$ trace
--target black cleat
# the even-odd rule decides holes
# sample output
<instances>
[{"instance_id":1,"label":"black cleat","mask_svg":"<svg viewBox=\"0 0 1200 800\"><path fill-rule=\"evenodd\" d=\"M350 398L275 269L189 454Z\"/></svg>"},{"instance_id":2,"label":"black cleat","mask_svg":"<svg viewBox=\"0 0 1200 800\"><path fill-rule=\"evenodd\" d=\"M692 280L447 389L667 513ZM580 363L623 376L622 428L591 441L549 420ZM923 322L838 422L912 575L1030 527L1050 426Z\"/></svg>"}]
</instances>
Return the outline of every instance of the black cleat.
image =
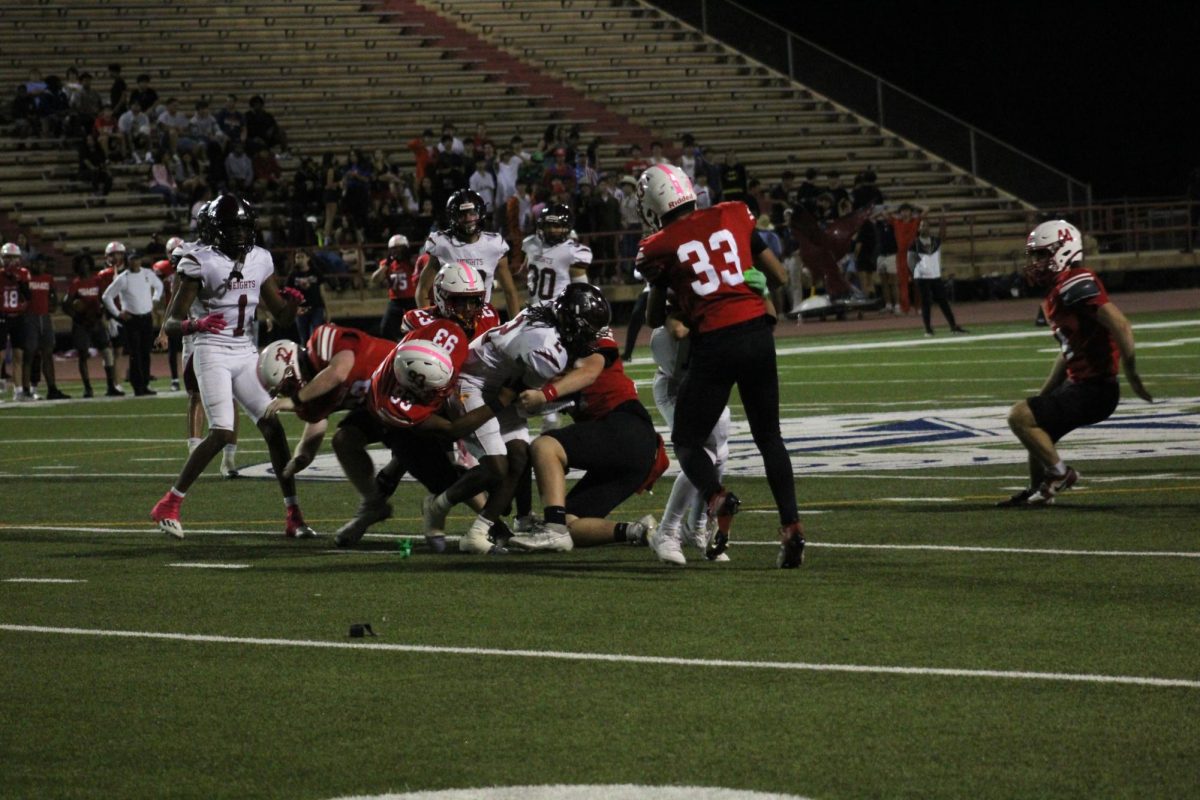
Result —
<instances>
[{"instance_id":1,"label":"black cleat","mask_svg":"<svg viewBox=\"0 0 1200 800\"><path fill-rule=\"evenodd\" d=\"M779 552L777 556L777 567L784 569L792 569L800 567L804 560L804 551L806 543L803 533L802 525L797 521L781 529L780 533L781 541Z\"/></svg>"},{"instance_id":2,"label":"black cleat","mask_svg":"<svg viewBox=\"0 0 1200 800\"><path fill-rule=\"evenodd\" d=\"M705 555L708 560L715 560L726 551L729 543L729 533L733 517L738 511L741 501L731 492L723 489L710 499L707 510L708 515L707 528L710 533Z\"/></svg>"},{"instance_id":3,"label":"black cleat","mask_svg":"<svg viewBox=\"0 0 1200 800\"><path fill-rule=\"evenodd\" d=\"M995 503L996 507L1024 507L1030 505L1029 501L1031 496L1035 493L1035 489L1027 488L1013 495L1009 498Z\"/></svg>"}]
</instances>

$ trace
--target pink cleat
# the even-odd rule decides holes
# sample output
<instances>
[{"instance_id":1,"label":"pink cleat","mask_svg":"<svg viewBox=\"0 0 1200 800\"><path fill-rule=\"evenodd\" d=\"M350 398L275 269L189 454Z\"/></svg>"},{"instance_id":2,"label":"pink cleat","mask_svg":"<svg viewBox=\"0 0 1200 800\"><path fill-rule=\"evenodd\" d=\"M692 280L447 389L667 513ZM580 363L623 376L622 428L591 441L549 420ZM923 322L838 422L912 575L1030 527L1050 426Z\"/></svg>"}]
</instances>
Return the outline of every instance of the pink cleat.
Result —
<instances>
[{"instance_id":1,"label":"pink cleat","mask_svg":"<svg viewBox=\"0 0 1200 800\"><path fill-rule=\"evenodd\" d=\"M178 539L184 539L184 532L180 523L180 510L183 499L169 490L153 507L150 515L152 520L158 524L159 531Z\"/></svg>"},{"instance_id":2,"label":"pink cleat","mask_svg":"<svg viewBox=\"0 0 1200 800\"><path fill-rule=\"evenodd\" d=\"M286 524L286 530L285 535L289 538L312 538L317 535L315 531L305 523L302 514L298 505L287 507Z\"/></svg>"}]
</instances>

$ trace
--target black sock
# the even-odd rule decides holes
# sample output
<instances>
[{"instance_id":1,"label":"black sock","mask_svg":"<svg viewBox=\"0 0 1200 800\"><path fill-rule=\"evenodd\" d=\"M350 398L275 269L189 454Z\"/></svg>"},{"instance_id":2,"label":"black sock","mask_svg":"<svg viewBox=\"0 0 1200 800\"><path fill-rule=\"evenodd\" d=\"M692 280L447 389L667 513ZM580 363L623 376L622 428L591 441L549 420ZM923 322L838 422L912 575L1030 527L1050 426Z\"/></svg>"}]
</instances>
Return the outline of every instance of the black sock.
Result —
<instances>
[{"instance_id":1,"label":"black sock","mask_svg":"<svg viewBox=\"0 0 1200 800\"><path fill-rule=\"evenodd\" d=\"M547 524L557 524L566 525L566 514L564 506L546 506L544 510L544 519Z\"/></svg>"},{"instance_id":2,"label":"black sock","mask_svg":"<svg viewBox=\"0 0 1200 800\"><path fill-rule=\"evenodd\" d=\"M114 367L106 366L104 368L109 390L115 388L115 371Z\"/></svg>"},{"instance_id":3,"label":"black sock","mask_svg":"<svg viewBox=\"0 0 1200 800\"><path fill-rule=\"evenodd\" d=\"M615 524L613 536L615 542L623 542L627 541L627 535L629 523L622 523L624 522Z\"/></svg>"}]
</instances>

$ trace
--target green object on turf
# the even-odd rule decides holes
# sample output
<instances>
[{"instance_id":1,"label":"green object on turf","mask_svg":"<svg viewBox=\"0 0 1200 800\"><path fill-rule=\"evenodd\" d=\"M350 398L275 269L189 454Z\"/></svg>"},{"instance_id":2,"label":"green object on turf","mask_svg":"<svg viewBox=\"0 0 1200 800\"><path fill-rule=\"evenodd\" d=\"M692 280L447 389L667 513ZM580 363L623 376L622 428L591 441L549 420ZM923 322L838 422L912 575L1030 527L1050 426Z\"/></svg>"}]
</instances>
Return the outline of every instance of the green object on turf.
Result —
<instances>
[{"instance_id":1,"label":"green object on turf","mask_svg":"<svg viewBox=\"0 0 1200 800\"><path fill-rule=\"evenodd\" d=\"M407 558L411 555L413 547L412 539L407 537L398 538L398 548L401 552L403 558Z\"/></svg>"}]
</instances>

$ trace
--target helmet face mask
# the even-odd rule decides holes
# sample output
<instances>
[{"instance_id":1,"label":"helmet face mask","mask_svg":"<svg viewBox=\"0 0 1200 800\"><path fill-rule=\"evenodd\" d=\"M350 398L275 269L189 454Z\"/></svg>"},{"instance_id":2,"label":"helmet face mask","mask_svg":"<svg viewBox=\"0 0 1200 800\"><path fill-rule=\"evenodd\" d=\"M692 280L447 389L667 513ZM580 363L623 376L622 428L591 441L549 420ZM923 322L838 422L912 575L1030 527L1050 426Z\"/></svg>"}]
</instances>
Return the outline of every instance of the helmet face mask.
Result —
<instances>
[{"instance_id":1,"label":"helmet face mask","mask_svg":"<svg viewBox=\"0 0 1200 800\"><path fill-rule=\"evenodd\" d=\"M554 301L556 326L564 343L573 356L577 357L592 351L596 343L606 331L611 321L611 309L601 290L589 284L572 283Z\"/></svg>"},{"instance_id":2,"label":"helmet face mask","mask_svg":"<svg viewBox=\"0 0 1200 800\"><path fill-rule=\"evenodd\" d=\"M294 398L306 383L301 365L302 360L307 360L307 352L292 340L281 340L272 343L263 349L259 357L258 366L258 375L260 382L272 397L282 396Z\"/></svg>"},{"instance_id":3,"label":"helmet face mask","mask_svg":"<svg viewBox=\"0 0 1200 800\"><path fill-rule=\"evenodd\" d=\"M256 218L252 207L239 197L229 194L223 194L212 201L201 210L199 229L201 240L232 260L239 262L244 260L256 243Z\"/></svg>"},{"instance_id":4,"label":"helmet face mask","mask_svg":"<svg viewBox=\"0 0 1200 800\"><path fill-rule=\"evenodd\" d=\"M19 267L23 259L23 255L18 244L11 242L7 242L0 249L0 265L7 271L12 271Z\"/></svg>"},{"instance_id":5,"label":"helmet face mask","mask_svg":"<svg viewBox=\"0 0 1200 800\"><path fill-rule=\"evenodd\" d=\"M537 232L543 243L549 246L560 244L568 238L572 227L572 221L570 209L564 204L555 203L548 205L539 213L536 225Z\"/></svg>"},{"instance_id":6,"label":"helmet face mask","mask_svg":"<svg viewBox=\"0 0 1200 800\"><path fill-rule=\"evenodd\" d=\"M1047 285L1053 282L1057 275L1082 263L1083 257L1083 238L1079 230L1072 224L1063 220L1052 220L1039 224L1029 235L1026 247L1027 262L1024 271L1027 282L1033 285Z\"/></svg>"},{"instance_id":7,"label":"helmet face mask","mask_svg":"<svg viewBox=\"0 0 1200 800\"><path fill-rule=\"evenodd\" d=\"M485 293L482 280L477 271L467 263L462 261L444 265L437 274L434 281L434 299L440 315L457 323L467 329L473 329L479 313L483 307Z\"/></svg>"},{"instance_id":8,"label":"helmet face mask","mask_svg":"<svg viewBox=\"0 0 1200 800\"><path fill-rule=\"evenodd\" d=\"M479 234L481 227L481 222L486 212L486 205L480 195L470 190L464 189L458 191L451 195L447 202L447 218L450 230L460 240L470 240Z\"/></svg>"}]
</instances>

